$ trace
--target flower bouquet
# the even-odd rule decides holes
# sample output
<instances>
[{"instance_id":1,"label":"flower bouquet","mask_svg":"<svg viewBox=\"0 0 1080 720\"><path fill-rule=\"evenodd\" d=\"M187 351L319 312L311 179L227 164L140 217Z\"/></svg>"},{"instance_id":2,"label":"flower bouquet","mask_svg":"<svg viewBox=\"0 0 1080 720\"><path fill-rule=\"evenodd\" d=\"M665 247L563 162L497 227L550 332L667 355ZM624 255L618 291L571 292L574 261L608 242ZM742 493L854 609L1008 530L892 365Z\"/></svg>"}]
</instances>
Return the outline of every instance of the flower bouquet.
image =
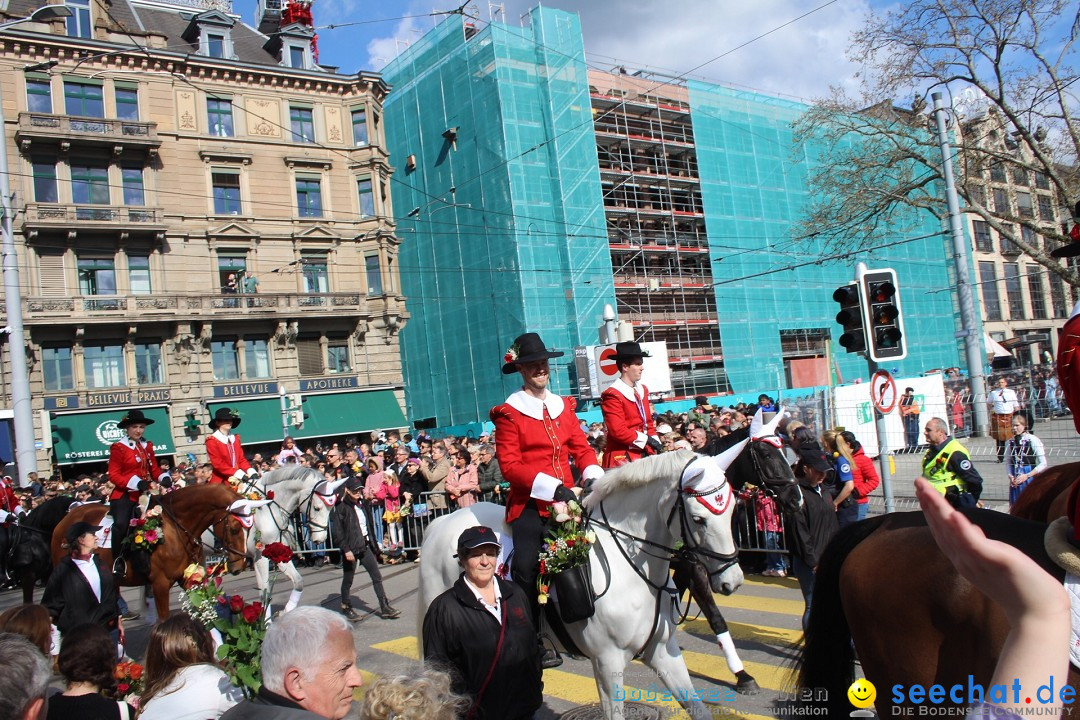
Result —
<instances>
[{"instance_id":1,"label":"flower bouquet","mask_svg":"<svg viewBox=\"0 0 1080 720\"><path fill-rule=\"evenodd\" d=\"M143 682L142 678L144 670L143 666L133 661L124 661L117 664L114 671L114 677L116 681L116 696L118 700L125 701L138 708L141 693L143 689Z\"/></svg>"},{"instance_id":2,"label":"flower bouquet","mask_svg":"<svg viewBox=\"0 0 1080 720\"><path fill-rule=\"evenodd\" d=\"M547 604L553 584L559 596L559 612L564 622L576 622L592 616L594 610L589 561L590 548L596 541L595 533L582 526L582 509L575 500L564 503L553 503L551 507L552 516L557 524L549 533L540 555L538 582L539 604Z\"/></svg>"},{"instance_id":3,"label":"flower bouquet","mask_svg":"<svg viewBox=\"0 0 1080 720\"><path fill-rule=\"evenodd\" d=\"M148 510L143 518L133 518L130 522L130 530L123 540L124 545L133 550L151 552L165 540L162 519L162 507L158 505Z\"/></svg>"},{"instance_id":4,"label":"flower bouquet","mask_svg":"<svg viewBox=\"0 0 1080 720\"><path fill-rule=\"evenodd\" d=\"M293 557L293 552L289 547L280 542L272 542L262 548L261 553L263 557L267 558L270 562L278 565L287 563L291 561Z\"/></svg>"},{"instance_id":5,"label":"flower bouquet","mask_svg":"<svg viewBox=\"0 0 1080 720\"><path fill-rule=\"evenodd\" d=\"M212 628L215 622L222 614L218 600L222 593L221 565L214 566L208 571L201 566L193 563L184 570L180 603L185 612L208 628Z\"/></svg>"}]
</instances>

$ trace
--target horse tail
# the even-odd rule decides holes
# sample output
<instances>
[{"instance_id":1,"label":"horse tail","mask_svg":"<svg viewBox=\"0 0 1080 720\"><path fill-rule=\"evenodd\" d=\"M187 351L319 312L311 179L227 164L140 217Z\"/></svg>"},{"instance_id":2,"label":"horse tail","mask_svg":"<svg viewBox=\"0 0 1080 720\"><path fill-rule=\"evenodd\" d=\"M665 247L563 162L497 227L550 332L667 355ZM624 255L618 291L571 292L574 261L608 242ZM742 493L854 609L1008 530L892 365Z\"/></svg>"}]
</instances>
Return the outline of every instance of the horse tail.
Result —
<instances>
[{"instance_id":1,"label":"horse tail","mask_svg":"<svg viewBox=\"0 0 1080 720\"><path fill-rule=\"evenodd\" d=\"M854 670L855 655L849 623L844 613L840 589L840 574L844 562L857 545L878 529L887 516L883 515L850 525L840 530L825 548L817 569L809 618L802 647L798 653L794 667L798 675L796 685L816 698L823 690L827 695L830 717L844 717L850 709L846 691L855 679Z\"/></svg>"}]
</instances>

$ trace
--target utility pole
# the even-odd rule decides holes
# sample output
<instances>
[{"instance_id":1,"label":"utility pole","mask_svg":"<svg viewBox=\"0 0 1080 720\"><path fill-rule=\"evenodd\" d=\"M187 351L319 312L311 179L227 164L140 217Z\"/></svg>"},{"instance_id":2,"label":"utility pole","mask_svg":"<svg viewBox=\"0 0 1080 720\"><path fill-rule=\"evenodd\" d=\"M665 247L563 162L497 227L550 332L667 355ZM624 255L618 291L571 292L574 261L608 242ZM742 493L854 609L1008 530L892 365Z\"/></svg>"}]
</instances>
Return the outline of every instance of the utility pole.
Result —
<instances>
[{"instance_id":1,"label":"utility pole","mask_svg":"<svg viewBox=\"0 0 1080 720\"><path fill-rule=\"evenodd\" d=\"M969 274L969 249L962 230L961 215L952 167L952 156L947 133L947 113L941 92L934 92L932 96L939 143L942 156L942 167L953 247L953 257L957 281L958 302L961 316L962 330L956 335L963 338L973 399L973 416L976 436L985 436L988 431L987 391L985 382L983 340L979 335L973 295Z\"/></svg>"}]
</instances>

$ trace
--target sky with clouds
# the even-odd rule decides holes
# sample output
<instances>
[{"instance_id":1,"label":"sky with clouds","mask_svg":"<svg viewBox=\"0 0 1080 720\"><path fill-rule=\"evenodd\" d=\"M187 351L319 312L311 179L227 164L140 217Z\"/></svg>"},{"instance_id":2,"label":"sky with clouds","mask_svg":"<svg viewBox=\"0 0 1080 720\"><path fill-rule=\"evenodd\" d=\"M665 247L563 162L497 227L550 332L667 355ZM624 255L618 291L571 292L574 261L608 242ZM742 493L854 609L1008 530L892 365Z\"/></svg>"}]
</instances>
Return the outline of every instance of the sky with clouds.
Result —
<instances>
[{"instance_id":1,"label":"sky with clouds","mask_svg":"<svg viewBox=\"0 0 1080 720\"><path fill-rule=\"evenodd\" d=\"M548 0L545 5L580 14L588 64L605 70L621 64L631 72L643 68L679 74L698 68L691 76L807 100L824 96L831 84L854 89L859 69L845 59L850 33L861 24L871 6L883 4L875 0L701 0ZM422 17L436 10L451 10L458 5L452 0L441 6L438 0L385 0L376 4L362 0L315 0L312 8L318 32L322 63L338 66L343 73L380 69L386 62L433 27L433 17ZM537 4L535 0L504 0L506 22L518 26L521 17ZM469 5L465 11L487 21L490 13L486 1Z\"/></svg>"}]
</instances>

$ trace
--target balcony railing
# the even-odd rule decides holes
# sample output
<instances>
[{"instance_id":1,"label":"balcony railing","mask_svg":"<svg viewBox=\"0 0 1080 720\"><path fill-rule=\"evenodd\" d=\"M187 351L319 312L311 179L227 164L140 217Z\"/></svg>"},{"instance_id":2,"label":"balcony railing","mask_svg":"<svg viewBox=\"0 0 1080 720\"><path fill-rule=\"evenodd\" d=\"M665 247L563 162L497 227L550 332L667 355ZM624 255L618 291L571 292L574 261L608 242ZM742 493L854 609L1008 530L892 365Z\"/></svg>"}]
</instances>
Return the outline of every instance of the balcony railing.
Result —
<instances>
[{"instance_id":1,"label":"balcony railing","mask_svg":"<svg viewBox=\"0 0 1080 720\"><path fill-rule=\"evenodd\" d=\"M29 230L56 229L77 230L81 227L121 230L132 232L158 233L165 231L164 212L161 207L30 203L25 206L24 229Z\"/></svg>"},{"instance_id":2,"label":"balcony railing","mask_svg":"<svg viewBox=\"0 0 1080 720\"><path fill-rule=\"evenodd\" d=\"M28 151L34 141L49 141L69 144L73 142L112 145L121 150L125 148L144 148L155 152L161 144L154 122L99 118L88 118L49 114L23 112L19 114L19 126L16 132L16 140L24 151Z\"/></svg>"},{"instance_id":3,"label":"balcony railing","mask_svg":"<svg viewBox=\"0 0 1080 720\"><path fill-rule=\"evenodd\" d=\"M26 320L31 321L38 320L55 321L58 314L81 319L134 315L144 317L151 315L174 317L198 317L264 315L322 312L337 314L367 310L367 303L359 292L313 294L299 293L166 295L162 294L123 296L29 297L24 301Z\"/></svg>"}]
</instances>

